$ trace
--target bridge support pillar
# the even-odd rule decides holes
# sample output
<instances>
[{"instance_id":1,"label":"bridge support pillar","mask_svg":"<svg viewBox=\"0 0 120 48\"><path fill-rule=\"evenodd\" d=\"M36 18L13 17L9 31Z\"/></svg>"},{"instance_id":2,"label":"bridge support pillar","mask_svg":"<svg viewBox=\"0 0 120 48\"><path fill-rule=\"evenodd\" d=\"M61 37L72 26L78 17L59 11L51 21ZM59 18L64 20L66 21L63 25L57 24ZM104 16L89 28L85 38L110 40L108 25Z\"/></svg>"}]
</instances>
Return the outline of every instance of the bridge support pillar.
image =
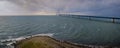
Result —
<instances>
[{"instance_id":1,"label":"bridge support pillar","mask_svg":"<svg viewBox=\"0 0 120 48\"><path fill-rule=\"evenodd\" d=\"M115 23L115 19L113 17L112 22Z\"/></svg>"}]
</instances>

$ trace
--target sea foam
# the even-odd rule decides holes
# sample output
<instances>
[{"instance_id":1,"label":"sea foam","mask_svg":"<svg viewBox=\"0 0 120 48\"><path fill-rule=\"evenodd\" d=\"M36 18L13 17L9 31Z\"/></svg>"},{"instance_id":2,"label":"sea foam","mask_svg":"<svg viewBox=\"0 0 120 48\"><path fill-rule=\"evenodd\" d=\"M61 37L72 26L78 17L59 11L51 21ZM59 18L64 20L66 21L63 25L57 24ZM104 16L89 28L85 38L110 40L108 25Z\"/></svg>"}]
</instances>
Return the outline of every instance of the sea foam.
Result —
<instances>
[{"instance_id":1,"label":"sea foam","mask_svg":"<svg viewBox=\"0 0 120 48\"><path fill-rule=\"evenodd\" d=\"M28 36L24 36L16 38L7 39L3 40L0 40L0 42L6 44L8 46L9 46L14 43L16 43L16 41L19 41L24 39L33 37L38 36L50 36L51 37L55 34L53 33L43 33L41 34L37 34ZM8 42L9 42L9 43L8 44Z\"/></svg>"}]
</instances>

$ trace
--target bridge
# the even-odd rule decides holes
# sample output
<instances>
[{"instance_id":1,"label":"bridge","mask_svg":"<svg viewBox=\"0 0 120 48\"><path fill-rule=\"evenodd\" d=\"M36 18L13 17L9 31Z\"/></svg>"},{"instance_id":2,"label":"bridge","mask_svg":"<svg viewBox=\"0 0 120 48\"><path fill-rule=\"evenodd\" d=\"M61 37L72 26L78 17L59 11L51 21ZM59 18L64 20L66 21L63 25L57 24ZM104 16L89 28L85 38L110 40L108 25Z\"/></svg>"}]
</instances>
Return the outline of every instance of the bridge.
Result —
<instances>
[{"instance_id":1,"label":"bridge","mask_svg":"<svg viewBox=\"0 0 120 48\"><path fill-rule=\"evenodd\" d=\"M120 19L119 17L110 17L98 16L93 16L81 15L70 15L60 14L59 16L69 17L76 18L82 18L86 19L93 20L96 18L96 19L112 19L108 21L110 21L110 22L115 23L120 23ZM119 20L119 21L115 21L118 20ZM101 21L102 21L103 20L101 20ZM111 20L112 20L113 21L111 21Z\"/></svg>"}]
</instances>

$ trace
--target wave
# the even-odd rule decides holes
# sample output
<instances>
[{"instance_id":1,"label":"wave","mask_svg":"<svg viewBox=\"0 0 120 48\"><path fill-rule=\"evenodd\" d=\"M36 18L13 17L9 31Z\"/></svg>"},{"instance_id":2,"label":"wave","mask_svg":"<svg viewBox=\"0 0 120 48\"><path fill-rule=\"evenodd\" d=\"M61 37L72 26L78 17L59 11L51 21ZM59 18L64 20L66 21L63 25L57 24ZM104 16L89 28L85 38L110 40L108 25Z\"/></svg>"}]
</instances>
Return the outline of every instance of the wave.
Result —
<instances>
[{"instance_id":1,"label":"wave","mask_svg":"<svg viewBox=\"0 0 120 48\"><path fill-rule=\"evenodd\" d=\"M53 33L47 33L45 34L39 34L33 35L33 37L36 36L50 36L51 37L55 34Z\"/></svg>"},{"instance_id":2,"label":"wave","mask_svg":"<svg viewBox=\"0 0 120 48\"><path fill-rule=\"evenodd\" d=\"M52 37L55 33L44 33L40 34L37 34L28 36L24 36L16 38L7 39L3 40L0 40L0 45L12 46L13 43L16 43L16 41L19 41L24 39L33 37L38 36L48 36Z\"/></svg>"}]
</instances>

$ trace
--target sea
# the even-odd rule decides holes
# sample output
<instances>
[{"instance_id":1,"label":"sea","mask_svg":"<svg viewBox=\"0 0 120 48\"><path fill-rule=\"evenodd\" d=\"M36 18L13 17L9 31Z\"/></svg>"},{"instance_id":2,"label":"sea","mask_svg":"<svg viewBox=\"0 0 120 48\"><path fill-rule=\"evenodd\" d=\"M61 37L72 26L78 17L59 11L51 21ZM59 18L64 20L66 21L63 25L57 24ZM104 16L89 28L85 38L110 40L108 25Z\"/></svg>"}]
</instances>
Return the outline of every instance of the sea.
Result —
<instances>
[{"instance_id":1,"label":"sea","mask_svg":"<svg viewBox=\"0 0 120 48\"><path fill-rule=\"evenodd\" d=\"M82 19L66 17L57 16L53 15L55 16L50 15L52 16L45 16L39 15L41 16L0 16L0 48L11 48L13 47L9 47L5 44L7 44L11 41L3 42L3 41L17 38L29 36L39 34L46 34L51 35L52 33L52 37L56 39L61 40L67 41L79 44L86 44L90 45L88 44L95 45L120 45L120 24L118 23L105 22L92 20Z\"/></svg>"}]
</instances>

